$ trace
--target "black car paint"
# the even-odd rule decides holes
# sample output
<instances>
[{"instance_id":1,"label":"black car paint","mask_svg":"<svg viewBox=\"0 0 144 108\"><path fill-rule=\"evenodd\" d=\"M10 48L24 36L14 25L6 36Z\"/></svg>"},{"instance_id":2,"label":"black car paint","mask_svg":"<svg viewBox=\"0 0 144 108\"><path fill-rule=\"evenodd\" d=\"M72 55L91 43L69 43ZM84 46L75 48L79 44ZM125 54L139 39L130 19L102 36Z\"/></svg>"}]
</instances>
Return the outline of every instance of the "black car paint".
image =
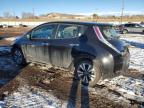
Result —
<instances>
[{"instance_id":1,"label":"black car paint","mask_svg":"<svg viewBox=\"0 0 144 108\"><path fill-rule=\"evenodd\" d=\"M81 22L49 22L52 24L58 24L56 25L63 24L72 24L84 26L84 33L80 37L65 39L55 39L55 35L54 33L53 39L42 40L37 40L29 39L27 38L27 34L31 33L35 28L30 31L20 38L21 39L16 40L14 44L13 43L13 48L17 47L21 48L25 58L27 62L37 62L49 64L56 66L70 69L70 68L74 66L77 61L81 59L88 59L93 61L93 63L99 63L101 67L102 73L102 77L104 78L108 78L114 76L116 71L120 71L118 70L124 71L123 68L126 67L125 62L125 61L129 61L129 55L126 57L120 53L118 53L108 46L99 41L93 29L93 26L106 26L110 24L93 23ZM107 41L111 44L117 49L121 52L124 52L127 47L127 45L122 41L118 39L112 39ZM119 61L121 65L117 65ZM121 67L117 69L116 66ZM124 58L121 60L119 59ZM45 23L48 24L50 23ZM46 24L41 24L44 25Z\"/></svg>"}]
</instances>

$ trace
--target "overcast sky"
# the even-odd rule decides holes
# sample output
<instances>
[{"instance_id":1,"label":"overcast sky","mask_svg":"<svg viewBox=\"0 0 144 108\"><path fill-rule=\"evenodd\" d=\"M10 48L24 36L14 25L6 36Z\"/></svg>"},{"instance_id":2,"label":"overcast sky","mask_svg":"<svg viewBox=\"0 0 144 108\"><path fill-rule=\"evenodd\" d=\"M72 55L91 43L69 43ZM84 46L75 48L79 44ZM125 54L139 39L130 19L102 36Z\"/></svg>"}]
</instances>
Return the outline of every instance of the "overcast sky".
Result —
<instances>
[{"instance_id":1,"label":"overcast sky","mask_svg":"<svg viewBox=\"0 0 144 108\"><path fill-rule=\"evenodd\" d=\"M120 14L122 6L122 0L0 0L0 16L3 16L3 13L6 12L10 12L13 14L20 16L22 12L33 12L33 9L36 15L37 15L54 12L66 13L73 14L81 14L88 15L93 13L97 13L101 15L106 14L111 14L115 15ZM144 0L124 0L125 8L124 7L125 13L126 14L144 14Z\"/></svg>"}]
</instances>

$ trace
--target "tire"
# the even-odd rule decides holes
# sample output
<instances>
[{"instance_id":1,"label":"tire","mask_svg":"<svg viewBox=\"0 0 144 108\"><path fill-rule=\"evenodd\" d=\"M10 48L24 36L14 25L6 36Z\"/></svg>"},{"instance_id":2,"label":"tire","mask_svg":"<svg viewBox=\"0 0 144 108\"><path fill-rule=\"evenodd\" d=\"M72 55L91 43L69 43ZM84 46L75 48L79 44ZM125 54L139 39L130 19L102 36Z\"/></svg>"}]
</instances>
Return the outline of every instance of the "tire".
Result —
<instances>
[{"instance_id":1,"label":"tire","mask_svg":"<svg viewBox=\"0 0 144 108\"><path fill-rule=\"evenodd\" d=\"M128 33L128 30L125 29L121 32L124 34Z\"/></svg>"},{"instance_id":2,"label":"tire","mask_svg":"<svg viewBox=\"0 0 144 108\"><path fill-rule=\"evenodd\" d=\"M15 48L12 50L12 54L14 62L18 65L25 65L26 63L26 61L22 52L20 48Z\"/></svg>"},{"instance_id":3,"label":"tire","mask_svg":"<svg viewBox=\"0 0 144 108\"><path fill-rule=\"evenodd\" d=\"M101 74L100 67L98 64L93 64L92 61L86 59L84 60L80 60L76 63L75 68L75 74L77 79L81 80L81 82L82 84L87 86L94 87L101 78Z\"/></svg>"}]
</instances>

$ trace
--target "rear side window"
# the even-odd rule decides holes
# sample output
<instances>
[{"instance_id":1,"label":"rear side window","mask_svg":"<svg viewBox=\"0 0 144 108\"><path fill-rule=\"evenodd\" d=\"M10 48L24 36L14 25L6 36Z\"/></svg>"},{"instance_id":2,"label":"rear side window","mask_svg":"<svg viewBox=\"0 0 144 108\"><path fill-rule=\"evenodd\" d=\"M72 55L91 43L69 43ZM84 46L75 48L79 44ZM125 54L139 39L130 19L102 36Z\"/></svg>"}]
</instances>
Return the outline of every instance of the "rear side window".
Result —
<instances>
[{"instance_id":1,"label":"rear side window","mask_svg":"<svg viewBox=\"0 0 144 108\"><path fill-rule=\"evenodd\" d=\"M107 39L115 38L119 36L118 35L114 27L115 26L99 26L101 32L103 36Z\"/></svg>"},{"instance_id":2,"label":"rear side window","mask_svg":"<svg viewBox=\"0 0 144 108\"><path fill-rule=\"evenodd\" d=\"M135 24L125 24L125 27L135 27Z\"/></svg>"},{"instance_id":3,"label":"rear side window","mask_svg":"<svg viewBox=\"0 0 144 108\"><path fill-rule=\"evenodd\" d=\"M131 27L135 27L135 24L131 24Z\"/></svg>"},{"instance_id":4,"label":"rear side window","mask_svg":"<svg viewBox=\"0 0 144 108\"><path fill-rule=\"evenodd\" d=\"M61 39L72 38L76 37L81 36L82 32L82 27L78 25L64 24L63 24L59 25L59 26L56 37L57 39Z\"/></svg>"},{"instance_id":5,"label":"rear side window","mask_svg":"<svg viewBox=\"0 0 144 108\"><path fill-rule=\"evenodd\" d=\"M125 24L125 27L131 27L131 24Z\"/></svg>"},{"instance_id":6,"label":"rear side window","mask_svg":"<svg viewBox=\"0 0 144 108\"><path fill-rule=\"evenodd\" d=\"M49 25L44 25L37 28L33 30L31 35L32 39L51 39L53 36L53 34L57 26L56 24L47 24Z\"/></svg>"}]
</instances>

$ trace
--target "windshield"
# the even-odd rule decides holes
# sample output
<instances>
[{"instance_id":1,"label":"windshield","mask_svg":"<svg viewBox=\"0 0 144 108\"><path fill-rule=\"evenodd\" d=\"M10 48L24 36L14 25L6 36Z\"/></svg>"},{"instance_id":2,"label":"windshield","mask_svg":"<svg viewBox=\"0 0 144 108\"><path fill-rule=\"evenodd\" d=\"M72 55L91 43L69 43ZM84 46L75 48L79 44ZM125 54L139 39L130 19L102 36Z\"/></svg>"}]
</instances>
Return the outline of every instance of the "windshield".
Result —
<instances>
[{"instance_id":1,"label":"windshield","mask_svg":"<svg viewBox=\"0 0 144 108\"><path fill-rule=\"evenodd\" d=\"M117 38L118 37L118 33L116 31L114 26L101 26L100 29L103 36L107 39Z\"/></svg>"},{"instance_id":2,"label":"windshield","mask_svg":"<svg viewBox=\"0 0 144 108\"><path fill-rule=\"evenodd\" d=\"M144 24L140 24L141 27L144 27Z\"/></svg>"}]
</instances>

